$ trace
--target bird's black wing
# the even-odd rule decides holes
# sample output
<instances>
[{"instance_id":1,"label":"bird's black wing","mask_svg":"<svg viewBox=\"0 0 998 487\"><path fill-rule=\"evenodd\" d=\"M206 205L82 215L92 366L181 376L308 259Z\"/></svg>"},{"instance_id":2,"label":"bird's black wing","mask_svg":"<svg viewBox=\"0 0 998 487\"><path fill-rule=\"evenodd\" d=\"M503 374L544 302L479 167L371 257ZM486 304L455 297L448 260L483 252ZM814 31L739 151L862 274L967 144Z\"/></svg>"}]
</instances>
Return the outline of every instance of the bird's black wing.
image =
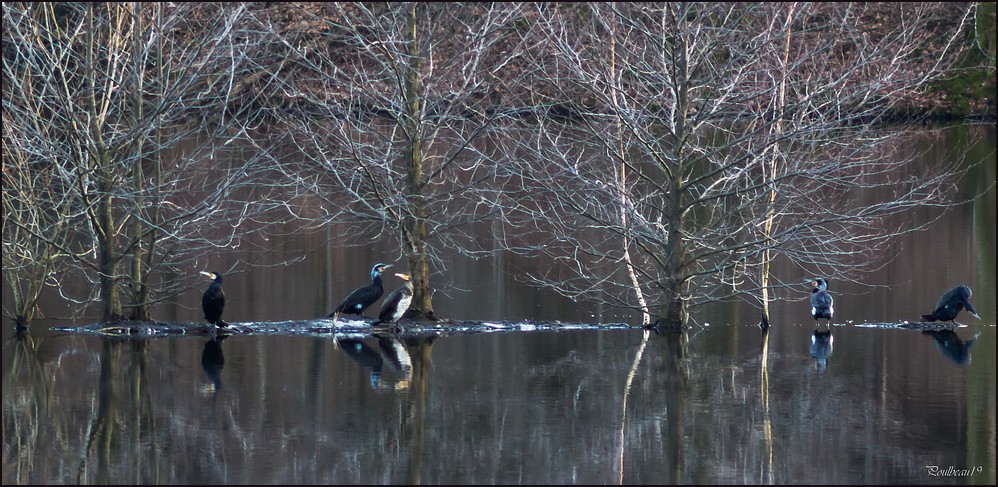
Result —
<instances>
[{"instance_id":1,"label":"bird's black wing","mask_svg":"<svg viewBox=\"0 0 998 487\"><path fill-rule=\"evenodd\" d=\"M225 304L225 298L224 293L220 285L213 283L205 292L202 299L202 305L206 320L214 322L220 320Z\"/></svg>"},{"instance_id":2,"label":"bird's black wing","mask_svg":"<svg viewBox=\"0 0 998 487\"><path fill-rule=\"evenodd\" d=\"M812 292L810 300L811 306L817 309L827 309L833 307L833 299L831 295L826 292Z\"/></svg>"},{"instance_id":3,"label":"bird's black wing","mask_svg":"<svg viewBox=\"0 0 998 487\"><path fill-rule=\"evenodd\" d=\"M336 309L336 312L361 314L365 309L375 302L383 294L383 288L372 284L354 290Z\"/></svg>"}]
</instances>

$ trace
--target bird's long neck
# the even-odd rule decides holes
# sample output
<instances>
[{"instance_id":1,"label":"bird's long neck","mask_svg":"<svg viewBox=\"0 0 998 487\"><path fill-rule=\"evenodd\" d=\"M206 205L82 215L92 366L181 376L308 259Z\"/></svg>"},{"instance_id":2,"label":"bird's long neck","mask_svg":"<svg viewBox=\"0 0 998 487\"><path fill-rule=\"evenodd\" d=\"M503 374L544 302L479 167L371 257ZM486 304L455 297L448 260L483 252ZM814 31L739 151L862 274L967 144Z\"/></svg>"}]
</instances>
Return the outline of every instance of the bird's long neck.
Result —
<instances>
[{"instance_id":1,"label":"bird's long neck","mask_svg":"<svg viewBox=\"0 0 998 487\"><path fill-rule=\"evenodd\" d=\"M381 277L380 274L375 273L372 280L372 284L378 287L383 289L383 282Z\"/></svg>"}]
</instances>

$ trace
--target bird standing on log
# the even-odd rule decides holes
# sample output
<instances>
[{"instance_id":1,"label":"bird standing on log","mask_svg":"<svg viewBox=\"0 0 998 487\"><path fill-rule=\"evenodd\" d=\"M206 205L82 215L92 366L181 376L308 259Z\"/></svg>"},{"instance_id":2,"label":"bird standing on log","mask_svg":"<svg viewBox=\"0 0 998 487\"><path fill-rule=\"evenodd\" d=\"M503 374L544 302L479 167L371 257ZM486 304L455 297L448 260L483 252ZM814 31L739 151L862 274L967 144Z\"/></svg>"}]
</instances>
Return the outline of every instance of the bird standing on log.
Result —
<instances>
[{"instance_id":1,"label":"bird standing on log","mask_svg":"<svg viewBox=\"0 0 998 487\"><path fill-rule=\"evenodd\" d=\"M968 299L972 296L972 289L965 285L960 285L949 290L940 297L936 304L935 309L931 314L922 315L922 318L929 322L940 321L949 321L955 325L955 319L961 309L965 309L973 316L978 319L981 319Z\"/></svg>"},{"instance_id":2,"label":"bird standing on log","mask_svg":"<svg viewBox=\"0 0 998 487\"><path fill-rule=\"evenodd\" d=\"M377 263L371 270L371 275L372 283L368 285L358 288L351 293L327 317L333 317L335 322L344 314L354 314L359 316L363 316L364 311L381 297L384 291L381 273L392 266L389 264Z\"/></svg>"},{"instance_id":3,"label":"bird standing on log","mask_svg":"<svg viewBox=\"0 0 998 487\"><path fill-rule=\"evenodd\" d=\"M221 286L223 281L222 275L218 272L212 272L200 271L201 274L207 276L212 282L202 296L202 307L206 321L220 327L227 326L221 319L225 303L225 296Z\"/></svg>"},{"instance_id":4,"label":"bird standing on log","mask_svg":"<svg viewBox=\"0 0 998 487\"><path fill-rule=\"evenodd\" d=\"M813 288L811 294L810 300L811 306L811 313L817 324L819 319L825 319L827 326L830 322L834 313L833 305L834 301L832 297L827 291L827 281L822 278L817 278L812 281Z\"/></svg>"},{"instance_id":5,"label":"bird standing on log","mask_svg":"<svg viewBox=\"0 0 998 487\"><path fill-rule=\"evenodd\" d=\"M395 275L403 280L404 284L389 295L385 300L380 311L378 320L371 324L372 327L384 323L393 324L397 327L400 319L408 309L413 299L413 286L410 275L406 273L396 273Z\"/></svg>"}]
</instances>

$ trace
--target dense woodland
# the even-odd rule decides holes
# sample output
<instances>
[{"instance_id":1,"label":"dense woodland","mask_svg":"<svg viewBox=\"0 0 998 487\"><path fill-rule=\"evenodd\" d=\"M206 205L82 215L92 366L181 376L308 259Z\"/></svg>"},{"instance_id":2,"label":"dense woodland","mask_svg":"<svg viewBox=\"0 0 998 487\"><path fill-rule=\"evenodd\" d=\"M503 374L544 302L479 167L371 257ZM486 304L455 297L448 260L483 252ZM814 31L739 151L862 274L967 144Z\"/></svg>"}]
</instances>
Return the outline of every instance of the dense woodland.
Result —
<instances>
[{"instance_id":1,"label":"dense woodland","mask_svg":"<svg viewBox=\"0 0 998 487\"><path fill-rule=\"evenodd\" d=\"M850 279L896 236L919 229L883 223L917 206L953 204L952 180L962 171L960 161L908 177L903 134L908 124L940 119L994 120L995 66L994 3L658 3L654 4L468 3L3 3L3 261L4 312L22 326L46 313L36 305L43 292L100 308L103 320L155 319L155 304L190 288L196 277L181 272L199 255L291 220L307 229L338 223L343 244L388 237L398 242L416 287L411 313L433 319L432 278L445 271L442 254L513 252L556 262L528 279L567 296L643 311L646 321L682 328L696 305L733 297L757 302L766 320L771 289L798 283L774 282L769 270L774 259L790 259L810 274ZM92 293L73 297L59 291L67 279L92 283ZM475 225L492 227L499 238L485 246L469 232ZM850 197L859 188L876 190L881 199L860 201Z\"/></svg>"}]
</instances>

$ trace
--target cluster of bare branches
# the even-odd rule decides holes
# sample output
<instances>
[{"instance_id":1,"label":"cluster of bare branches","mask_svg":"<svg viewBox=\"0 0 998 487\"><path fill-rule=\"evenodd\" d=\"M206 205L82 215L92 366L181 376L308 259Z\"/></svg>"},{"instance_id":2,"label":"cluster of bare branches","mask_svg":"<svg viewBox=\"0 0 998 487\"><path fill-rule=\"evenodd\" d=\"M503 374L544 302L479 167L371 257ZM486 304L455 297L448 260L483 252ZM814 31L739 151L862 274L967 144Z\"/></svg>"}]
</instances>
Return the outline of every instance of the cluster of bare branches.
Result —
<instances>
[{"instance_id":1,"label":"cluster of bare branches","mask_svg":"<svg viewBox=\"0 0 998 487\"><path fill-rule=\"evenodd\" d=\"M845 278L870 265L869 257L912 226L889 228L883 224L891 216L926 204L945 204L955 166L912 177L905 169L911 158L895 155L905 129L887 130L881 122L901 93L917 92L946 71L960 31L956 28L930 57L927 45L939 40L923 34L940 6L899 5L901 25L872 32L861 21L864 7L849 5L777 4L684 4L556 6L539 12L535 62L556 73L562 100L582 93L578 118L565 123L554 118L523 125L519 137L507 137L509 158L538 195L513 226L538 228L548 235L542 253L566 264L533 274L532 281L573 297L587 297L657 315L662 322L685 325L690 306L739 295L760 303L765 315L771 287L798 284L770 282L770 262L779 255L809 273ZM854 196L860 192L877 197L861 203ZM648 294L657 310L644 303ZM961 26L972 13L967 7Z\"/></svg>"},{"instance_id":2,"label":"cluster of bare branches","mask_svg":"<svg viewBox=\"0 0 998 487\"><path fill-rule=\"evenodd\" d=\"M430 280L431 268L438 272L446 267L441 257L447 247L459 246L468 223L496 218L503 209L492 203L502 180L487 141L494 133L499 112L494 107L505 105L499 83L516 83L513 61L523 54L523 43L509 41L525 7L517 4L332 4L321 22L319 52L297 47L293 39L285 39L289 57L295 58L310 82L299 86L288 80L287 90L296 89L301 109L288 112L278 120L290 135L287 142L296 156L280 166L288 180L323 201L328 212L317 216L316 224L343 223L357 226L338 237L342 243L357 234L363 242L386 237L396 241L413 277L415 292L411 311L433 317Z\"/></svg>"},{"instance_id":3,"label":"cluster of bare branches","mask_svg":"<svg viewBox=\"0 0 998 487\"><path fill-rule=\"evenodd\" d=\"M13 315L26 320L34 316L41 285L71 278L93 282L91 294L63 297L81 303L100 302L105 321L124 318L149 319L149 305L186 287L182 278L203 251L241 238L240 221L260 212L263 199L242 189L263 166L267 151L246 150L245 134L258 117L241 86L249 74L257 72L256 53L267 39L246 30L251 24L246 5L205 12L206 7L187 4L42 4L10 2L3 5L3 109L4 207L12 212L5 220L3 274L16 295Z\"/></svg>"},{"instance_id":4,"label":"cluster of bare branches","mask_svg":"<svg viewBox=\"0 0 998 487\"><path fill-rule=\"evenodd\" d=\"M71 278L93 282L93 293L66 299L102 303L104 319L149 319L149 306L185 289L190 268L206 250L223 248L289 214L302 228L338 224L340 245L391 237L415 280L414 312L433 317L431 276L446 271L447 253L517 252L551 261L526 277L566 295L642 311L645 320L685 325L693 305L737 296L760 303L765 317L771 289L796 283L772 282L770 265L783 258L807 272L847 278L892 238L916 228L883 224L892 216L926 204L946 205L953 167L909 177L905 165L914 154L896 157L905 129L885 129L884 117L955 67L977 4L804 4L790 3L542 4L531 3L373 4L10 4L3 5L4 249L3 273L16 298L12 316L31 320L43 285ZM476 240L475 227L490 228L491 241Z\"/></svg>"}]
</instances>

